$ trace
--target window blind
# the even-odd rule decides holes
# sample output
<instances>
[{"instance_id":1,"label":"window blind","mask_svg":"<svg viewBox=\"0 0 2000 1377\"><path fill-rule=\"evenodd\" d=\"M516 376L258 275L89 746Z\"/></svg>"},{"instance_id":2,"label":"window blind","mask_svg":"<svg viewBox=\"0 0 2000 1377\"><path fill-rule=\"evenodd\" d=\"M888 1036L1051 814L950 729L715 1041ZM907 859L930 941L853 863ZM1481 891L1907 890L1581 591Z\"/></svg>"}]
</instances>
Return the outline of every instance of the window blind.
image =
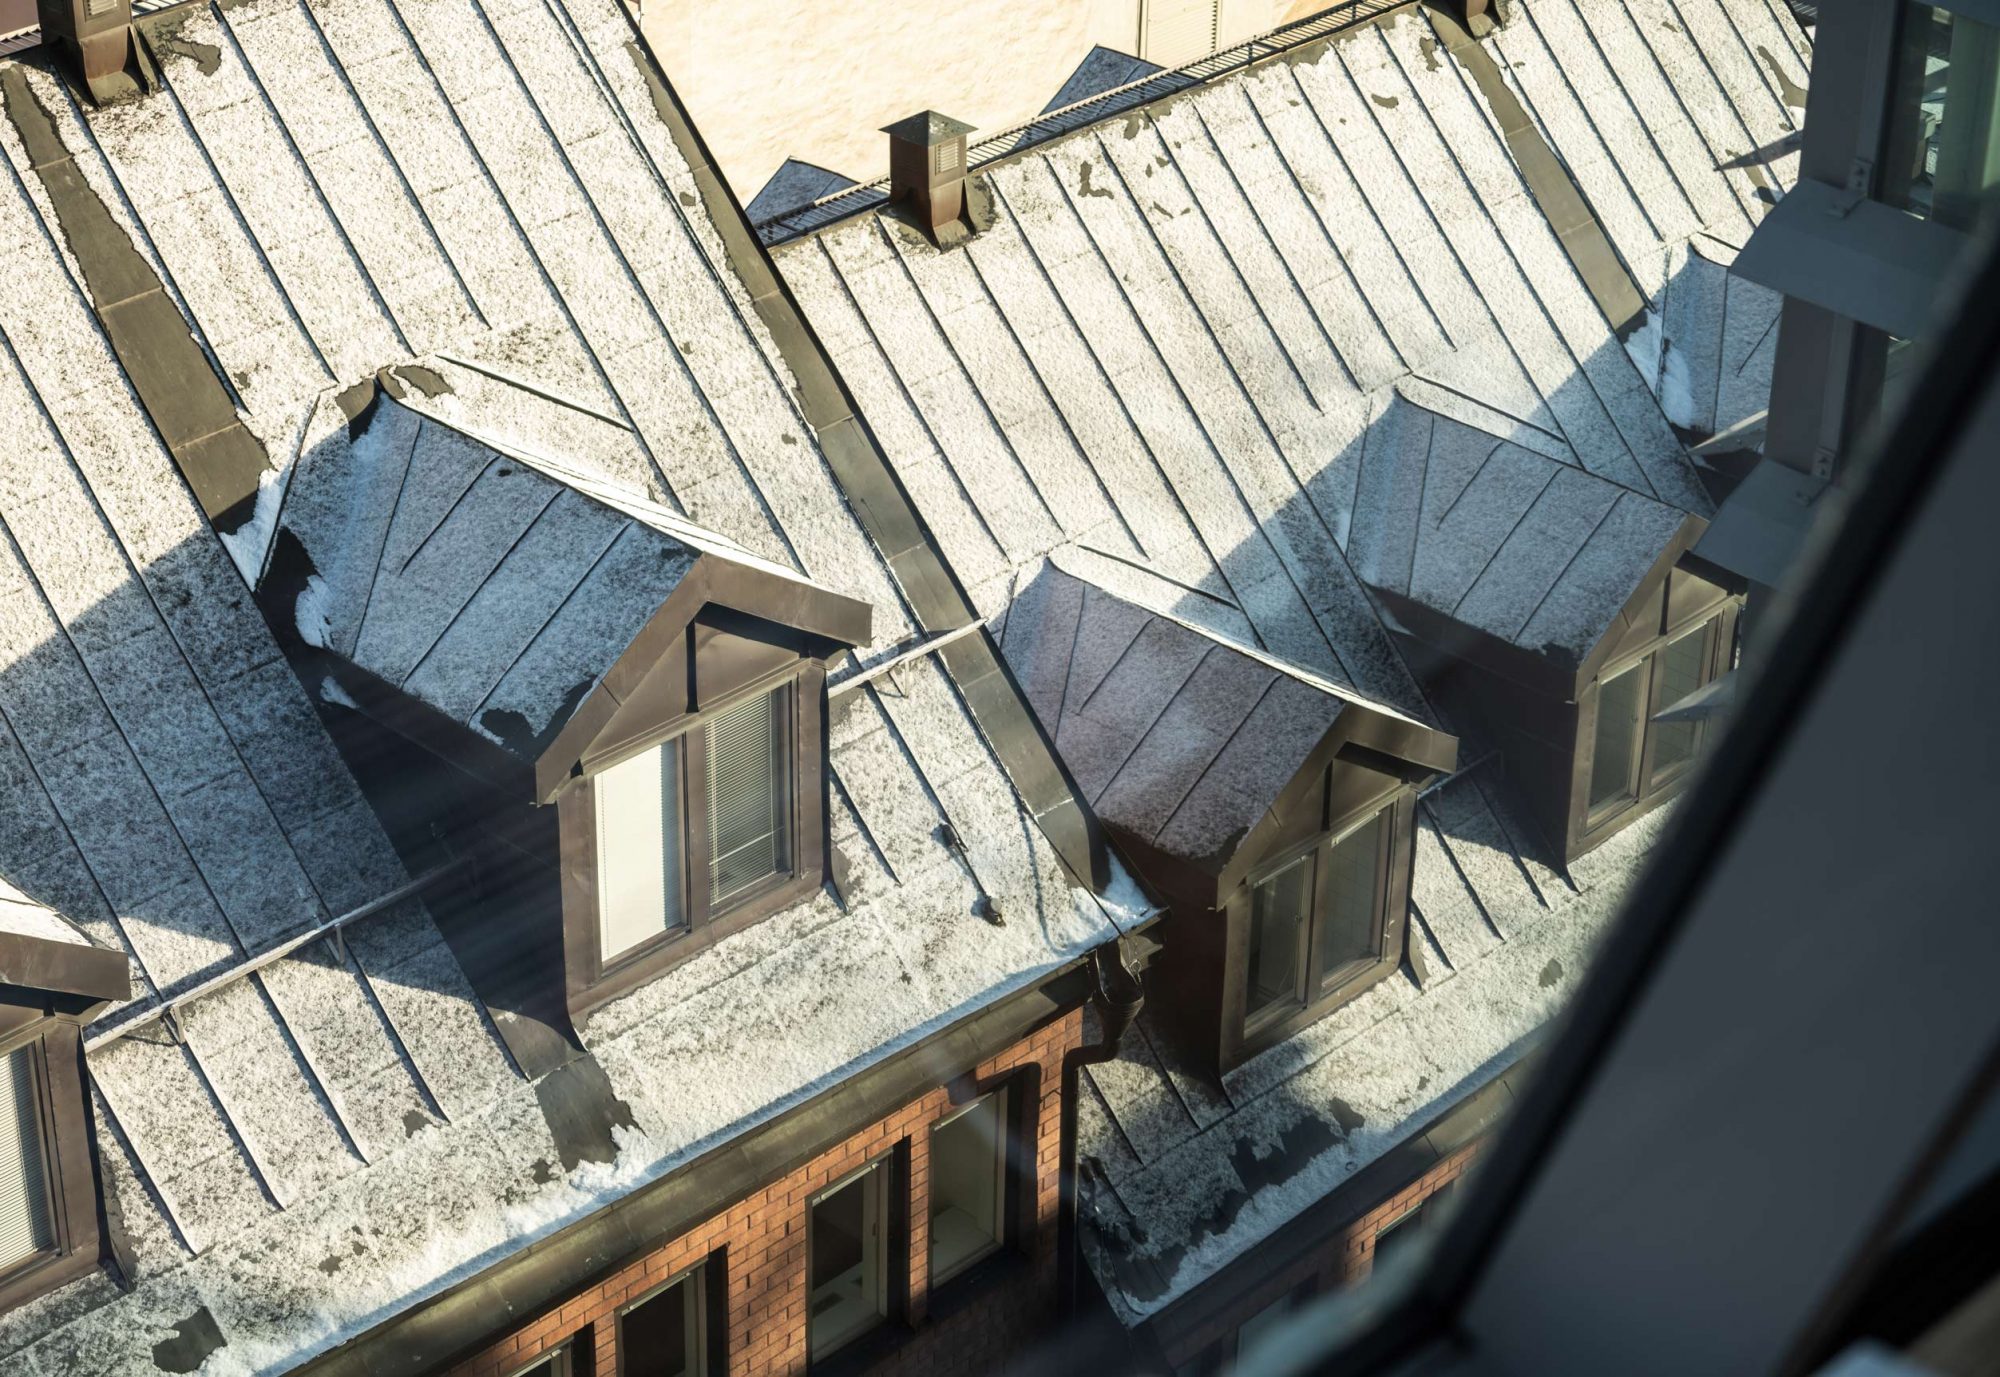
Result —
<instances>
[{"instance_id":1,"label":"window blind","mask_svg":"<svg viewBox=\"0 0 2000 1377\"><path fill-rule=\"evenodd\" d=\"M754 885L789 868L790 785L785 754L785 713L789 690L780 689L727 711L705 728L711 856L710 872L711 904L717 906Z\"/></svg>"},{"instance_id":2,"label":"window blind","mask_svg":"<svg viewBox=\"0 0 2000 1377\"><path fill-rule=\"evenodd\" d=\"M639 756L613 766L597 775L595 787L601 958L607 961L662 933L682 925L681 887L680 750L677 741L669 741Z\"/></svg>"},{"instance_id":3,"label":"window blind","mask_svg":"<svg viewBox=\"0 0 2000 1377\"><path fill-rule=\"evenodd\" d=\"M0 1267L11 1266L54 1246L34 1074L34 1049L32 1045L15 1050L4 1059L4 1072L0 1072L0 1106L4 1104L5 1124L0 1126Z\"/></svg>"}]
</instances>

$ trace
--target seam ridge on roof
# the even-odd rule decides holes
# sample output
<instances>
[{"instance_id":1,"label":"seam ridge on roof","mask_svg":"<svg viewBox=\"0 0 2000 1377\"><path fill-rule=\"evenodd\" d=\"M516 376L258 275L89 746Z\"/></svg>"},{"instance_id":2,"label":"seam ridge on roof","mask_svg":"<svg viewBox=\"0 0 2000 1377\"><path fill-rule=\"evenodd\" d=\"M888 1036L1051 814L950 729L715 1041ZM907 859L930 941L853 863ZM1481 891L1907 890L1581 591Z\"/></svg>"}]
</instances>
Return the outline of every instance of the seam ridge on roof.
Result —
<instances>
[{"instance_id":1,"label":"seam ridge on roof","mask_svg":"<svg viewBox=\"0 0 2000 1377\"><path fill-rule=\"evenodd\" d=\"M1401 80L1409 98L1444 149L1460 185L1504 254L1528 299L1533 302L1549 335L1571 367L1571 377L1581 381L1625 451L1632 467L1657 498L1658 493L1616 411L1608 404L1598 383L1556 317L1543 288L1524 262L1514 239L1495 217L1490 203L1473 182L1458 143L1447 137L1431 104L1418 89L1389 37L1377 29L1374 35L1387 62ZM1534 218L1553 240L1557 237L1519 166L1493 128L1489 118L1480 120L1502 164L1510 171L1522 195L1537 209ZM1482 98L1468 86L1468 75L1454 58L1449 63L1465 100L1482 109ZM1564 251L1563 270L1589 293L1574 260ZM1423 23L1442 49L1444 41L1425 14ZM1588 467L1588 457L1579 449L1578 464ZM1592 295L1592 307L1601 318L1603 313ZM1430 198L1419 183L1419 195ZM1604 242L1616 252L1607 235ZM1648 392L1647 403L1656 405Z\"/></svg>"},{"instance_id":2,"label":"seam ridge on roof","mask_svg":"<svg viewBox=\"0 0 2000 1377\"><path fill-rule=\"evenodd\" d=\"M493 567L469 593L396 682L398 688L407 691L407 686L474 603L509 559L540 523L542 519L566 491L574 491L561 485L552 485L553 489L548 498L514 537L495 561Z\"/></svg>"},{"instance_id":3,"label":"seam ridge on roof","mask_svg":"<svg viewBox=\"0 0 2000 1377\"><path fill-rule=\"evenodd\" d=\"M1590 531L1572 552L1541 597L1513 633L1518 636L1528 626L1584 550L1621 504L1636 495L1626 492L1619 494L1592 527Z\"/></svg>"},{"instance_id":4,"label":"seam ridge on roof","mask_svg":"<svg viewBox=\"0 0 2000 1377\"><path fill-rule=\"evenodd\" d=\"M918 304L933 335L965 384L989 429L1009 458L1054 530L1066 540L1071 535L1049 501L1034 473L1028 467L1010 436L994 414L986 394L973 375L956 343L945 330L932 304L880 216L873 218L874 228Z\"/></svg>"},{"instance_id":5,"label":"seam ridge on roof","mask_svg":"<svg viewBox=\"0 0 2000 1377\"><path fill-rule=\"evenodd\" d=\"M1254 533L1252 538L1268 549L1299 603L1306 608L1316 634L1326 645L1331 661L1347 673L1342 658L1299 585L1297 577L1244 492L1239 476L1224 456L1207 421L1196 408L1181 379L1132 300L1124 280L1112 266L1104 248L1046 153L1037 157L1091 246L1103 277L1114 285L1130 323L1147 343L1154 360L1172 386L1183 412L1202 438L1238 508ZM1119 198L1121 210L1144 223L1157 255L1166 260L1156 235L1126 188L1126 197ZM1194 307L1215 352L1222 352L1205 315ZM1169 260L1168 265L1184 300L1193 306L1177 270ZM1111 162L1100 137L1093 135L1106 162ZM1113 165L1112 171L1124 188L1123 173ZM1234 370L1224 355L1223 362L1234 378Z\"/></svg>"},{"instance_id":6,"label":"seam ridge on roof","mask_svg":"<svg viewBox=\"0 0 2000 1377\"><path fill-rule=\"evenodd\" d=\"M1187 685L1218 648L1211 644L1204 647L1201 655L1183 676L1155 713L1135 735L1131 745L1098 792L1097 797L1101 799L1108 796L1130 761L1145 744L1154 730L1179 698ZM1111 677L1108 672L1099 683L1099 689ZM1151 629L1149 624L1141 633Z\"/></svg>"},{"instance_id":7,"label":"seam ridge on roof","mask_svg":"<svg viewBox=\"0 0 2000 1377\"><path fill-rule=\"evenodd\" d=\"M424 424L428 418L413 412L414 422L409 449L403 456L396 495L392 501L387 519L381 525L381 542L378 548L358 552L367 560L369 582L349 645L341 653L357 662L369 612L373 609L382 566L386 561L389 542L393 536ZM364 496L361 484L350 486L348 506L349 531L360 519L355 508Z\"/></svg>"},{"instance_id":8,"label":"seam ridge on roof","mask_svg":"<svg viewBox=\"0 0 2000 1377\"><path fill-rule=\"evenodd\" d=\"M1495 544L1479 571L1467 585L1465 590L1453 604L1450 615L1454 621L1459 620L1458 613L1464 602L1485 575L1500 552L1504 549L1542 500L1554 483L1567 466L1549 460L1552 468L1534 498L1523 509L1505 536Z\"/></svg>"},{"instance_id":9,"label":"seam ridge on roof","mask_svg":"<svg viewBox=\"0 0 2000 1377\"><path fill-rule=\"evenodd\" d=\"M1165 814L1162 822L1153 831L1150 840L1155 843L1170 830L1188 801L1204 779L1207 773L1235 741L1264 702L1283 680L1283 676L1274 673L1243 715L1220 742L1199 771L1195 772L1188 786Z\"/></svg>"},{"instance_id":10,"label":"seam ridge on roof","mask_svg":"<svg viewBox=\"0 0 2000 1377\"><path fill-rule=\"evenodd\" d=\"M316 172L300 147L286 119L271 96L264 80L244 49L224 6L217 3L209 8L219 32L227 41L244 73L255 90L267 116L282 137L296 164L299 175L308 183L358 275L366 285L404 353L412 352L412 347L396 311L365 261Z\"/></svg>"},{"instance_id":11,"label":"seam ridge on roof","mask_svg":"<svg viewBox=\"0 0 2000 1377\"><path fill-rule=\"evenodd\" d=\"M1015 351L1032 375L1051 413L1055 415L1075 456L1084 470L1088 472L1111 514L1142 559L1150 557L1145 545L1131 524L1092 456L1077 436L1068 415L1049 386L1043 370L1026 348L1012 319L989 284L973 250L976 245L968 245L964 259L988 305L1004 326Z\"/></svg>"},{"instance_id":12,"label":"seam ridge on roof","mask_svg":"<svg viewBox=\"0 0 2000 1377\"><path fill-rule=\"evenodd\" d=\"M541 249L534 243L486 155L474 139L431 60L402 11L401 0L381 0L413 60L429 79L431 90L492 197L536 271L541 284L561 316L569 334L621 415L648 464L664 478L664 469L624 397L549 268ZM671 488L664 492L671 499Z\"/></svg>"},{"instance_id":13,"label":"seam ridge on roof","mask_svg":"<svg viewBox=\"0 0 2000 1377\"><path fill-rule=\"evenodd\" d=\"M1072 334L1091 359L1101 384L1113 400L1179 515L1236 605L1242 605L1221 559L1217 557L1207 537L1164 467L1151 441L1138 424L1121 390L1117 387L1094 342L1085 333L1006 194L998 177L989 179L996 205L1003 211Z\"/></svg>"},{"instance_id":14,"label":"seam ridge on roof","mask_svg":"<svg viewBox=\"0 0 2000 1377\"><path fill-rule=\"evenodd\" d=\"M1233 163L1225 154L1199 102L1189 101L1183 107L1195 120L1211 155L1223 170L1236 197L1247 209L1261 239L1282 271L1294 297L1310 318L1323 344L1340 369L1349 387L1358 394L1365 391L1353 367L1329 331L1318 304L1305 289L1265 218L1259 202L1246 191ZM1261 126L1262 120L1245 88L1237 87L1252 115ZM1202 204L1189 183L1190 195L1198 207ZM1336 250L1335 255L1345 273L1345 264ZM1363 300L1372 318L1374 314L1372 305ZM1209 219L1207 211L1202 209L1204 220ZM1176 159L1177 172L1181 170Z\"/></svg>"}]
</instances>

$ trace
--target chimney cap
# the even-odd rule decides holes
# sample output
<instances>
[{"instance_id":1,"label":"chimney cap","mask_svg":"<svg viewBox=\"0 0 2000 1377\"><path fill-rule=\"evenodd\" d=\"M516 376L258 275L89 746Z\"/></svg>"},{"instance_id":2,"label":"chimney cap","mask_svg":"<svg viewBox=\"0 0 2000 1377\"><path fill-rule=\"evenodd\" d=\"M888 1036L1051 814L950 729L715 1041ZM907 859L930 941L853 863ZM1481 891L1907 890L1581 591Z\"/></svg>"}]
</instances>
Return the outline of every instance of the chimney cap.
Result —
<instances>
[{"instance_id":1,"label":"chimney cap","mask_svg":"<svg viewBox=\"0 0 2000 1377\"><path fill-rule=\"evenodd\" d=\"M975 127L933 110L926 110L883 127L880 132L887 133L893 138L924 147L932 147L974 131Z\"/></svg>"}]
</instances>

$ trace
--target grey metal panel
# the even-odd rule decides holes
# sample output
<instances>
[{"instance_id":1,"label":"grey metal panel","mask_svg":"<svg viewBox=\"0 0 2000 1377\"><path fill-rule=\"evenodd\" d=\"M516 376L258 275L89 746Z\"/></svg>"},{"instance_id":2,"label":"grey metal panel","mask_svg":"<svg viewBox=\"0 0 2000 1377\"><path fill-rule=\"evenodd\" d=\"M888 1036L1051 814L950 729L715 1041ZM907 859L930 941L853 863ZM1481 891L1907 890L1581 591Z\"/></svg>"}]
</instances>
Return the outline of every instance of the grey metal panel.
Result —
<instances>
[{"instance_id":1,"label":"grey metal panel","mask_svg":"<svg viewBox=\"0 0 2000 1377\"><path fill-rule=\"evenodd\" d=\"M1777 586L1799 553L1828 484L1768 458L1760 462L1723 504L1693 549L1695 555L1760 585Z\"/></svg>"},{"instance_id":2,"label":"grey metal panel","mask_svg":"<svg viewBox=\"0 0 2000 1377\"><path fill-rule=\"evenodd\" d=\"M1961 233L1817 181L1801 180L1760 224L1734 262L1732 271L1747 279L1906 339L1930 334L1951 285L1953 270L1969 241Z\"/></svg>"}]
</instances>

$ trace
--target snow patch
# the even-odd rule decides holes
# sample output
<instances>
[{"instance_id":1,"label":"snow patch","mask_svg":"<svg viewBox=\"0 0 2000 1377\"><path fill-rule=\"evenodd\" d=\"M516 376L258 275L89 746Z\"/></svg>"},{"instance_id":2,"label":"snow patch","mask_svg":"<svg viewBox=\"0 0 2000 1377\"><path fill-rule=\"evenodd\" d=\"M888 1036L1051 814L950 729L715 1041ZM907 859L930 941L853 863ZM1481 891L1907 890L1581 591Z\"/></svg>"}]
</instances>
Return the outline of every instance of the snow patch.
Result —
<instances>
[{"instance_id":1,"label":"snow patch","mask_svg":"<svg viewBox=\"0 0 2000 1377\"><path fill-rule=\"evenodd\" d=\"M295 602L295 623L300 637L310 646L326 648L331 640L332 591L324 578L318 572L309 576Z\"/></svg>"},{"instance_id":2,"label":"snow patch","mask_svg":"<svg viewBox=\"0 0 2000 1377\"><path fill-rule=\"evenodd\" d=\"M318 689L322 701L358 711L360 706L345 689L331 676L324 676Z\"/></svg>"},{"instance_id":3,"label":"snow patch","mask_svg":"<svg viewBox=\"0 0 2000 1377\"><path fill-rule=\"evenodd\" d=\"M1628 355L1670 422L1683 429L1696 429L1700 420L1693 392L1690 364L1687 357L1664 332L1661 312L1648 307L1641 324L1628 335L1623 343Z\"/></svg>"},{"instance_id":4,"label":"snow patch","mask_svg":"<svg viewBox=\"0 0 2000 1377\"><path fill-rule=\"evenodd\" d=\"M260 474L258 491L251 517L234 531L219 533L221 540L246 583L254 589L260 580L275 533L290 470L289 466L284 470L267 468Z\"/></svg>"}]
</instances>

